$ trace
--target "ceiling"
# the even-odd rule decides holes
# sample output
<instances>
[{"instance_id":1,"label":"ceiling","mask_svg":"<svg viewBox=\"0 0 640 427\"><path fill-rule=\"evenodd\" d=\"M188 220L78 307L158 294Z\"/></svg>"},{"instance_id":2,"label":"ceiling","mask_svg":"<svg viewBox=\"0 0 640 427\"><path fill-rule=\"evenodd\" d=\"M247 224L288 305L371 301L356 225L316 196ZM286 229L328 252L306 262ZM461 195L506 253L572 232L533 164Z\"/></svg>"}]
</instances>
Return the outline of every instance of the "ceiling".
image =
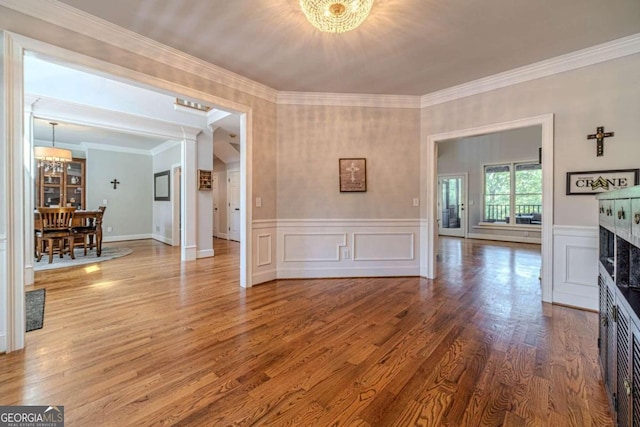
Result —
<instances>
[{"instance_id":1,"label":"ceiling","mask_svg":"<svg viewBox=\"0 0 640 427\"><path fill-rule=\"evenodd\" d=\"M61 0L67 4L162 43L281 91L423 95L640 32L640 0L375 0L370 17L356 30L340 35L320 33L307 22L299 6L299 0L188 0Z\"/></svg>"}]
</instances>

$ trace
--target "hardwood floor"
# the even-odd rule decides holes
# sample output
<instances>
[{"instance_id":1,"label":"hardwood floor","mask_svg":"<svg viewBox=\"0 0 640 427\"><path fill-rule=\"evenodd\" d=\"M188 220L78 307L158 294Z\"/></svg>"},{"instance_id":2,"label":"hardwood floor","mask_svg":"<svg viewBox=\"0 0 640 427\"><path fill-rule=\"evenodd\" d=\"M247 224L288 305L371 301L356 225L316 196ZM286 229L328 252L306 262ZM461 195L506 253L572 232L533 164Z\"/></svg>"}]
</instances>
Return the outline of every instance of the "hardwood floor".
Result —
<instances>
[{"instance_id":1,"label":"hardwood floor","mask_svg":"<svg viewBox=\"0 0 640 427\"><path fill-rule=\"evenodd\" d=\"M44 329L27 333L27 347L23 351L0 356L0 404L65 405L66 426L131 426L162 425L203 426L233 425L316 426L345 425L376 426L613 426L597 362L597 314L541 303L538 278L540 263L539 246L442 238L438 281L411 277L276 281L245 290L238 286L238 243L215 240L216 257L181 264L179 250L153 241L122 242L117 245L131 247L135 253L119 259L79 268L36 273L35 288L47 288Z\"/></svg>"}]
</instances>

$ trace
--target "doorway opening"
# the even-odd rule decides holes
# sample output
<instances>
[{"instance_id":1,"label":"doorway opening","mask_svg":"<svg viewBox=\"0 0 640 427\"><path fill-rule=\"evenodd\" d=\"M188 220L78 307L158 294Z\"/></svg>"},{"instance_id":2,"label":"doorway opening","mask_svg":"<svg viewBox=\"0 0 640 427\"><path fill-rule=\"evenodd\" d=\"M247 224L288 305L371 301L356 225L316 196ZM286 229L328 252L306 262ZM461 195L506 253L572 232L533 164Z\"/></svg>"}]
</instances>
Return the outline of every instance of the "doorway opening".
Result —
<instances>
[{"instance_id":1,"label":"doorway opening","mask_svg":"<svg viewBox=\"0 0 640 427\"><path fill-rule=\"evenodd\" d=\"M422 275L428 278L435 278L437 274L436 267L437 246L439 229L438 224L438 203L439 143L459 139L492 134L499 132L535 126L539 126L541 131L541 151L540 160L542 164L542 204L544 208L540 217L541 225L541 274L542 302L552 302L552 271L553 249L552 243L553 203L553 114L539 116L472 128L436 134L428 135L425 147L426 151L422 168L426 175L425 198L427 202L426 217L425 243L424 247L425 259L422 265ZM470 206L471 200L465 205ZM469 195L470 199L474 196Z\"/></svg>"}]
</instances>

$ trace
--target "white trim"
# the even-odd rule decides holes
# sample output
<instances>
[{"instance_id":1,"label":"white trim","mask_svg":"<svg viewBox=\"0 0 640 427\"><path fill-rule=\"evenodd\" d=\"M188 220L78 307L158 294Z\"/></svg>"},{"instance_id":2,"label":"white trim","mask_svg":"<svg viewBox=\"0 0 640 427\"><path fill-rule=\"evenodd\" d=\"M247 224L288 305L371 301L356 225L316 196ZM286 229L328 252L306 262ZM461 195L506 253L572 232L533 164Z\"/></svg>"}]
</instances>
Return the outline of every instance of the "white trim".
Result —
<instances>
[{"instance_id":1,"label":"white trim","mask_svg":"<svg viewBox=\"0 0 640 427\"><path fill-rule=\"evenodd\" d=\"M541 126L543 177L543 199L542 230L541 241L545 242L542 246L542 301L547 302L552 302L553 296L553 176L553 131L554 117L552 113L538 116L487 125L437 134L428 135L424 147L426 156L421 156L421 176L427 179L421 179L421 192L427 201L424 213L427 221L427 240L421 243L422 253L427 255L425 269L421 271L421 275L432 279L436 278L436 269L437 211L437 142L451 139L498 132L506 130L531 126Z\"/></svg>"},{"instance_id":2,"label":"white trim","mask_svg":"<svg viewBox=\"0 0 640 427\"><path fill-rule=\"evenodd\" d=\"M355 277L387 277L410 276L420 276L419 266L395 266L393 267L358 267L330 268L326 267L312 268L308 267L302 268L278 268L278 279L307 278L332 278Z\"/></svg>"},{"instance_id":3,"label":"white trim","mask_svg":"<svg viewBox=\"0 0 640 427\"><path fill-rule=\"evenodd\" d=\"M230 240L228 238L228 234L226 233L217 233L215 237L218 238L226 240Z\"/></svg>"},{"instance_id":4,"label":"white trim","mask_svg":"<svg viewBox=\"0 0 640 427\"><path fill-rule=\"evenodd\" d=\"M78 33L149 59L231 88L272 102L276 100L277 91L267 86L235 73L187 54L97 17L58 1L46 1L0 0L1 5L60 27Z\"/></svg>"},{"instance_id":5,"label":"white trim","mask_svg":"<svg viewBox=\"0 0 640 427\"><path fill-rule=\"evenodd\" d=\"M108 144L92 143L84 142L79 146L82 148L93 150L107 151L110 152L117 152L140 155L148 156L152 156L150 150L132 148L130 147L107 145ZM73 150L78 149L73 147L73 144L56 144L56 146L60 145L61 147Z\"/></svg>"},{"instance_id":6,"label":"white trim","mask_svg":"<svg viewBox=\"0 0 640 427\"><path fill-rule=\"evenodd\" d=\"M267 219L265 220L254 220L253 223L253 229L260 229L273 228L277 227L277 220L275 219Z\"/></svg>"},{"instance_id":7,"label":"white trim","mask_svg":"<svg viewBox=\"0 0 640 427\"><path fill-rule=\"evenodd\" d=\"M479 79L424 95L421 98L420 107L424 108L497 89L565 72L634 54L640 53L640 33L632 35L546 60L531 64L484 78Z\"/></svg>"},{"instance_id":8,"label":"white trim","mask_svg":"<svg viewBox=\"0 0 640 427\"><path fill-rule=\"evenodd\" d=\"M152 156L156 155L160 153L173 148L180 145L181 141L177 140L175 141L168 141L160 145L155 147L149 151Z\"/></svg>"},{"instance_id":9,"label":"white trim","mask_svg":"<svg viewBox=\"0 0 640 427\"><path fill-rule=\"evenodd\" d=\"M293 92L284 91L278 92L277 99L277 105L300 105L323 106L340 106L386 108L401 108L416 109L420 108L420 97L411 95L387 95L365 94L341 93Z\"/></svg>"},{"instance_id":10,"label":"white trim","mask_svg":"<svg viewBox=\"0 0 640 427\"><path fill-rule=\"evenodd\" d=\"M277 270L275 269L271 269L271 270L259 272L260 273L254 273L252 283L256 284L260 284L272 281L277 279Z\"/></svg>"},{"instance_id":11,"label":"white trim","mask_svg":"<svg viewBox=\"0 0 640 427\"><path fill-rule=\"evenodd\" d=\"M108 242L114 242L129 241L136 240L155 239L155 236L150 233L145 234L126 235L108 236L103 236L103 242L107 243Z\"/></svg>"},{"instance_id":12,"label":"white trim","mask_svg":"<svg viewBox=\"0 0 640 427\"><path fill-rule=\"evenodd\" d=\"M485 92L600 63L640 52L640 33L615 40L462 84L419 96L405 95L349 94L292 92L280 92L265 85L187 54L60 2L44 1L0 0L0 5L92 38L214 82L278 104L353 106L403 108L423 108Z\"/></svg>"},{"instance_id":13,"label":"white trim","mask_svg":"<svg viewBox=\"0 0 640 427\"><path fill-rule=\"evenodd\" d=\"M340 248L347 246L347 232L342 232L284 232L282 235L282 248L283 252L282 262L286 263L289 262L337 262L341 261ZM292 237L299 237L322 236L322 237L333 236L342 237L342 242L337 242L336 247L336 252L335 257L327 258L297 258L291 257L287 258L287 237Z\"/></svg>"},{"instance_id":14,"label":"white trim","mask_svg":"<svg viewBox=\"0 0 640 427\"><path fill-rule=\"evenodd\" d=\"M500 241L522 243L541 244L541 238L531 237L513 236L499 235L485 234L473 233L469 233L467 238L474 239L487 240Z\"/></svg>"},{"instance_id":15,"label":"white trim","mask_svg":"<svg viewBox=\"0 0 640 427\"><path fill-rule=\"evenodd\" d=\"M201 129L176 123L151 118L64 100L30 94L30 100L37 96L37 101L32 104L33 116L45 120L55 120L92 127L139 135L151 136L175 140L180 140L185 137L193 139L200 133Z\"/></svg>"},{"instance_id":16,"label":"white trim","mask_svg":"<svg viewBox=\"0 0 640 427\"><path fill-rule=\"evenodd\" d=\"M272 235L270 234L261 233L256 235L256 240L258 243L256 248L256 252L257 266L259 267L272 264L272 255L271 257L272 249ZM266 260L264 262L260 262L261 256L259 243L260 239L267 239L267 245L268 247Z\"/></svg>"},{"instance_id":17,"label":"white trim","mask_svg":"<svg viewBox=\"0 0 640 427\"><path fill-rule=\"evenodd\" d=\"M411 261L415 260L415 232L353 232L351 245L352 249L352 259L354 262L361 261ZM374 257L368 258L358 256L356 241L358 236L374 236L376 235L399 236L410 236L410 253L408 257Z\"/></svg>"},{"instance_id":18,"label":"white trim","mask_svg":"<svg viewBox=\"0 0 640 427\"><path fill-rule=\"evenodd\" d=\"M173 239L169 238L165 236L153 233L151 236L152 239L168 245L173 246Z\"/></svg>"},{"instance_id":19,"label":"white trim","mask_svg":"<svg viewBox=\"0 0 640 427\"><path fill-rule=\"evenodd\" d=\"M196 254L196 259L212 257L214 256L214 250L212 249L207 249L203 250L198 250Z\"/></svg>"},{"instance_id":20,"label":"white trim","mask_svg":"<svg viewBox=\"0 0 640 427\"><path fill-rule=\"evenodd\" d=\"M215 130L212 125L218 121L232 114L232 113L216 109L211 109L206 115L206 120L207 124L211 129L212 133L216 131Z\"/></svg>"},{"instance_id":21,"label":"white trim","mask_svg":"<svg viewBox=\"0 0 640 427\"><path fill-rule=\"evenodd\" d=\"M535 225L527 224L515 224L497 223L481 222L478 224L471 227L477 229L508 230L521 231L529 231L538 232L542 229L541 225L533 224Z\"/></svg>"},{"instance_id":22,"label":"white trim","mask_svg":"<svg viewBox=\"0 0 640 427\"><path fill-rule=\"evenodd\" d=\"M276 220L274 224L278 227L325 227L329 226L334 227L379 227L383 226L406 227L416 227L420 226L420 218L402 219L371 219L365 218L343 219L319 219L290 219ZM264 221L269 224L271 220Z\"/></svg>"},{"instance_id":23,"label":"white trim","mask_svg":"<svg viewBox=\"0 0 640 427\"><path fill-rule=\"evenodd\" d=\"M556 236L578 237L593 238L599 238L599 227L595 226L576 226L558 225L553 226L553 235Z\"/></svg>"}]
</instances>

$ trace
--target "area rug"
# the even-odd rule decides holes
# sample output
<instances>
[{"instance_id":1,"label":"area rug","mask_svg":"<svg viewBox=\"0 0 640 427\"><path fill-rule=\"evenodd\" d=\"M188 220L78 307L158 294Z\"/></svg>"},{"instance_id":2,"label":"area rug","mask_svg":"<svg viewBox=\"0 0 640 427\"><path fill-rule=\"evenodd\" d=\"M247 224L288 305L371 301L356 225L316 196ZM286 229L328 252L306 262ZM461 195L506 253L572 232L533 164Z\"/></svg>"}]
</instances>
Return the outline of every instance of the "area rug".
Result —
<instances>
[{"instance_id":1,"label":"area rug","mask_svg":"<svg viewBox=\"0 0 640 427\"><path fill-rule=\"evenodd\" d=\"M27 332L43 328L45 297L45 289L36 289L38 290L27 291L25 295L26 305L26 332Z\"/></svg>"},{"instance_id":2,"label":"area rug","mask_svg":"<svg viewBox=\"0 0 640 427\"><path fill-rule=\"evenodd\" d=\"M42 271L54 269L72 267L106 261L132 254L133 250L129 248L111 247L103 247L100 258L96 256L95 249L88 252L87 256L84 256L84 249L81 247L76 247L74 252L75 260L66 255L62 259L58 255L54 255L53 261L50 265L48 262L48 255L44 255L39 263L34 258L34 271Z\"/></svg>"}]
</instances>

